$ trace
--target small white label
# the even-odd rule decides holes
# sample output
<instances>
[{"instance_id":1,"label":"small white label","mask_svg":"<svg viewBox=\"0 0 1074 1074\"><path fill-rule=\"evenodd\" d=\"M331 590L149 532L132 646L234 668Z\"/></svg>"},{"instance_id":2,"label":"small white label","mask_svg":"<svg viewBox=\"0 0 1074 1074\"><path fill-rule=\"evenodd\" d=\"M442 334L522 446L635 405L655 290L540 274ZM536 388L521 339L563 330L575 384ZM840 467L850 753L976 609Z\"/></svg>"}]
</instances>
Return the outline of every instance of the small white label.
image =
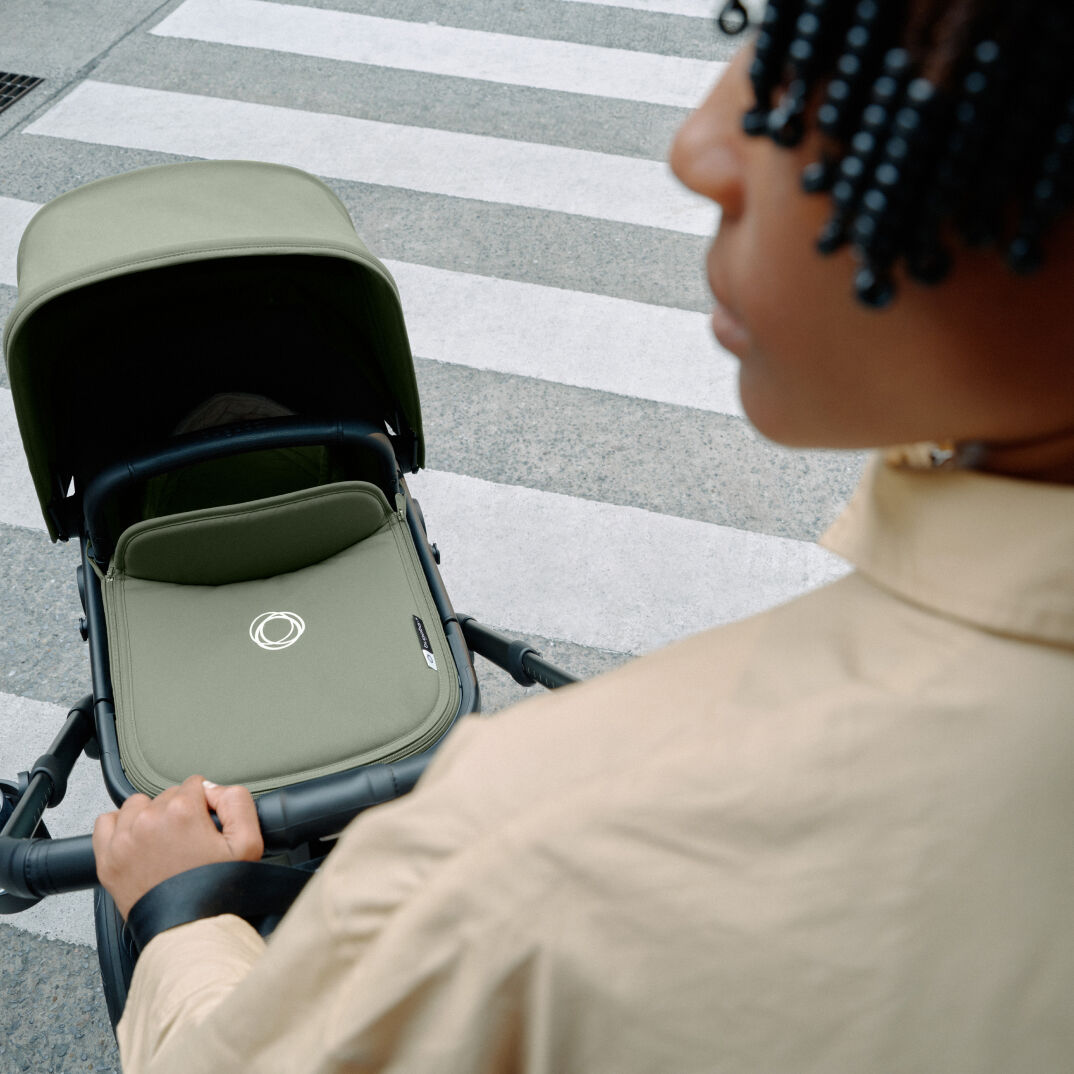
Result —
<instances>
[{"instance_id":1,"label":"small white label","mask_svg":"<svg viewBox=\"0 0 1074 1074\"><path fill-rule=\"evenodd\" d=\"M437 665L424 623L418 616L414 615L413 619L420 646L421 646L428 667L433 670L437 670Z\"/></svg>"}]
</instances>

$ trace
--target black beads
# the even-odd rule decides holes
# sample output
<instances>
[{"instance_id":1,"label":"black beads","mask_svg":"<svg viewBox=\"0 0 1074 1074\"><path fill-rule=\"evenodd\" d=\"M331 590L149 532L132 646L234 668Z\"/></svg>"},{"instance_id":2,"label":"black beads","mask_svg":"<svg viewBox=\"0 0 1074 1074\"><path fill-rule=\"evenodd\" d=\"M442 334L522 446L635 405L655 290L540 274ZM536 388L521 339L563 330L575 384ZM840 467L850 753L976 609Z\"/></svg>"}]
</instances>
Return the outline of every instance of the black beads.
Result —
<instances>
[{"instance_id":1,"label":"black beads","mask_svg":"<svg viewBox=\"0 0 1074 1074\"><path fill-rule=\"evenodd\" d=\"M935 234L924 234L917 245L911 246L906 255L908 273L918 282L931 286L937 284L947 277L952 267L951 255Z\"/></svg>"},{"instance_id":2,"label":"black beads","mask_svg":"<svg viewBox=\"0 0 1074 1074\"><path fill-rule=\"evenodd\" d=\"M799 144L812 123L824 137L818 158L801 172L801 189L830 198L831 214L815 243L824 255L848 246L858 264L852 288L860 303L879 310L892 302L901 276L934 286L952 273L954 244L992 243L1016 273L1031 273L1043 263L1050 227L1074 206L1074 3L1044 0L1032 19L1017 13L1009 4L979 3L970 21L947 20L945 5L933 4L927 12L903 0L769 0L750 75L757 101L743 122L745 129L787 147Z\"/></svg>"},{"instance_id":3,"label":"black beads","mask_svg":"<svg viewBox=\"0 0 1074 1074\"><path fill-rule=\"evenodd\" d=\"M809 193L818 193L830 191L835 180L838 170L836 162L829 156L806 166L803 170L801 178L801 185L804 192Z\"/></svg>"},{"instance_id":4,"label":"black beads","mask_svg":"<svg viewBox=\"0 0 1074 1074\"><path fill-rule=\"evenodd\" d=\"M1068 207L1074 194L1074 94L1070 94L1042 160L1038 179L1033 188L1033 198L1045 220L1052 220Z\"/></svg>"},{"instance_id":5,"label":"black beads","mask_svg":"<svg viewBox=\"0 0 1074 1074\"><path fill-rule=\"evenodd\" d=\"M794 25L801 5L795 0L769 0L754 47L754 56L748 73L755 95L755 104L744 116L743 129L748 135L755 136L768 132L772 98L783 82L789 46L793 37Z\"/></svg>"},{"instance_id":6,"label":"black beads","mask_svg":"<svg viewBox=\"0 0 1074 1074\"><path fill-rule=\"evenodd\" d=\"M793 98L788 102L783 102L768 114L765 129L775 143L785 148L789 148L800 144L805 132L804 109L799 98Z\"/></svg>"},{"instance_id":7,"label":"black beads","mask_svg":"<svg viewBox=\"0 0 1074 1074\"><path fill-rule=\"evenodd\" d=\"M768 115L767 132L778 145L789 147L799 144L805 133L804 114L822 56L824 23L813 10L805 10L795 20L786 55L786 68L789 75L789 81L779 103Z\"/></svg>"},{"instance_id":8,"label":"black beads","mask_svg":"<svg viewBox=\"0 0 1074 1074\"><path fill-rule=\"evenodd\" d=\"M901 203L900 188L906 161L891 160L885 149L898 147L891 136L911 71L908 56L901 50L894 50L884 58L880 74L872 84L869 103L860 113L858 130L849 138L849 146L839 166L838 175L831 187L833 214L816 242L821 253L830 253L849 242L871 269L868 285L858 290L874 297L889 290L886 283L882 288L876 281L889 279L888 270L898 252L896 210Z\"/></svg>"},{"instance_id":9,"label":"black beads","mask_svg":"<svg viewBox=\"0 0 1074 1074\"><path fill-rule=\"evenodd\" d=\"M1006 259L1012 270L1020 274L1028 274L1040 267L1044 259L1042 236L1049 226L1069 208L1074 197L1074 94L1068 100L1047 143L1035 176L1023 200L1015 236L1007 248Z\"/></svg>"},{"instance_id":10,"label":"black beads","mask_svg":"<svg viewBox=\"0 0 1074 1074\"><path fill-rule=\"evenodd\" d=\"M889 272L867 264L856 273L854 284L855 294L860 302L869 307L876 309L881 309L891 304L895 295L895 287Z\"/></svg>"},{"instance_id":11,"label":"black beads","mask_svg":"<svg viewBox=\"0 0 1074 1074\"><path fill-rule=\"evenodd\" d=\"M1008 248L1006 258L1008 264L1014 272L1023 275L1029 274L1039 269L1044 260L1042 247L1039 235L1031 231L1021 233L1014 239Z\"/></svg>"},{"instance_id":12,"label":"black beads","mask_svg":"<svg viewBox=\"0 0 1074 1074\"><path fill-rule=\"evenodd\" d=\"M950 257L939 238L942 216L936 212L936 202L928 196L935 183L936 167L950 123L950 101L942 98L936 86L923 78L914 78L907 85L904 98L895 118L895 133L885 148L885 160L877 170L876 186L889 192L894 206L890 221L893 233L898 233L909 274L920 283L935 284L946 276L950 268Z\"/></svg>"},{"instance_id":13,"label":"black beads","mask_svg":"<svg viewBox=\"0 0 1074 1074\"><path fill-rule=\"evenodd\" d=\"M833 75L828 83L825 97L817 113L817 125L822 132L837 140L845 140L858 125L862 111L875 91L879 58L884 55L886 27L881 6L874 0L862 0L850 11L842 42L842 51L836 60Z\"/></svg>"},{"instance_id":14,"label":"black beads","mask_svg":"<svg viewBox=\"0 0 1074 1074\"><path fill-rule=\"evenodd\" d=\"M770 4L758 42L751 77L758 103L747 116L744 127L751 134L766 132L779 146L790 147L799 144L806 130L806 115L821 81L834 64L839 62L838 52L852 11L850 0L804 0L796 5L783 1L774 16ZM772 62L777 50L782 50L778 78ZM770 107L771 100L779 88L782 92L775 107Z\"/></svg>"},{"instance_id":15,"label":"black beads","mask_svg":"<svg viewBox=\"0 0 1074 1074\"><path fill-rule=\"evenodd\" d=\"M823 228L816 241L816 250L823 255L830 255L846 244L845 219L834 215Z\"/></svg>"},{"instance_id":16,"label":"black beads","mask_svg":"<svg viewBox=\"0 0 1074 1074\"><path fill-rule=\"evenodd\" d=\"M1017 130L1009 137L1004 162L1019 196L1019 213L1013 236L1006 249L1006 260L1014 271L1023 274L1035 271L1044 261L1044 235L1058 217L1070 207L1074 174L1074 82L1069 56L1074 46L1074 14L1067 7L1062 13L1051 9L1044 18L1042 29L1047 33L1051 47L1031 64L1031 73L1023 78L1012 103L1020 108L1024 118Z\"/></svg>"}]
</instances>

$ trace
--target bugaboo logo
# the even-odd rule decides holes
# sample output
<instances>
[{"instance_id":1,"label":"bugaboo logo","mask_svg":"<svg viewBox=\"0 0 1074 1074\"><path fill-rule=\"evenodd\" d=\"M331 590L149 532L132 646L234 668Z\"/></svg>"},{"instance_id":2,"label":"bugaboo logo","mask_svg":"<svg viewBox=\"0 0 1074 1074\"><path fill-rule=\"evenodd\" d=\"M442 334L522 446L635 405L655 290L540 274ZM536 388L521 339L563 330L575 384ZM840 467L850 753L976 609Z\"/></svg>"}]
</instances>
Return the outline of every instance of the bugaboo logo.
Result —
<instances>
[{"instance_id":1,"label":"bugaboo logo","mask_svg":"<svg viewBox=\"0 0 1074 1074\"><path fill-rule=\"evenodd\" d=\"M295 613L274 611L261 614L254 619L249 628L249 634L252 641L263 649L271 651L284 649L294 644L305 631L305 624L303 619ZM277 623L286 624L286 632L282 626L276 626Z\"/></svg>"}]
</instances>

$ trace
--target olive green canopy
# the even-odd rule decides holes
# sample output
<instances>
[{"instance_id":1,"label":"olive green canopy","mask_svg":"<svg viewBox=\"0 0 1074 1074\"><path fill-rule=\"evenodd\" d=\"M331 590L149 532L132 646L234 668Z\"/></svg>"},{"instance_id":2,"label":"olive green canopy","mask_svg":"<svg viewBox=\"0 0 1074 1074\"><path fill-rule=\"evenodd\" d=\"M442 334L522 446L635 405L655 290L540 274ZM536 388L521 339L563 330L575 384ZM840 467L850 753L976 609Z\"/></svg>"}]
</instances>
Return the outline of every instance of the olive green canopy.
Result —
<instances>
[{"instance_id":1,"label":"olive green canopy","mask_svg":"<svg viewBox=\"0 0 1074 1074\"><path fill-rule=\"evenodd\" d=\"M83 483L101 466L163 440L186 411L217 391L245 390L263 393L301 414L366 418L390 426L404 469L425 464L418 391L398 293L388 269L362 244L342 203L322 181L294 168L248 161L202 161L146 168L90 183L48 202L27 226L18 254L18 300L4 331L4 348L18 421L35 486L52 537L65 536L56 509L71 480Z\"/></svg>"}]
</instances>

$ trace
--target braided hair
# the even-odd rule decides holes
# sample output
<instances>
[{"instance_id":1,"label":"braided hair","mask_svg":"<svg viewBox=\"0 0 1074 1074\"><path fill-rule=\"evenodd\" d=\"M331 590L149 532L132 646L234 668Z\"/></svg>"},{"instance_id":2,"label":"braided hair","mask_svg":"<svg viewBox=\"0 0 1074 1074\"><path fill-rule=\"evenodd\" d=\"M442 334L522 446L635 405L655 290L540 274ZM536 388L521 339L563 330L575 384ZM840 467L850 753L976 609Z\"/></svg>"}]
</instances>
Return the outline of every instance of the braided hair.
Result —
<instances>
[{"instance_id":1,"label":"braided hair","mask_svg":"<svg viewBox=\"0 0 1074 1074\"><path fill-rule=\"evenodd\" d=\"M799 144L811 126L824 134L823 154L801 175L804 190L829 195L833 211L816 244L825 255L849 244L861 262L854 283L857 298L870 307L885 307L894 297L893 269L901 263L912 278L929 285L943 280L951 270L950 237L972 246L995 245L1016 273L1031 273L1043 263L1043 238L1074 197L1074 4L1071 0L1036 0L1029 15L1020 4L995 0L769 0L759 31L749 75L757 102L743 117L744 131L788 147ZM717 21L726 33L740 33L749 22L742 0L727 0Z\"/></svg>"}]
</instances>

